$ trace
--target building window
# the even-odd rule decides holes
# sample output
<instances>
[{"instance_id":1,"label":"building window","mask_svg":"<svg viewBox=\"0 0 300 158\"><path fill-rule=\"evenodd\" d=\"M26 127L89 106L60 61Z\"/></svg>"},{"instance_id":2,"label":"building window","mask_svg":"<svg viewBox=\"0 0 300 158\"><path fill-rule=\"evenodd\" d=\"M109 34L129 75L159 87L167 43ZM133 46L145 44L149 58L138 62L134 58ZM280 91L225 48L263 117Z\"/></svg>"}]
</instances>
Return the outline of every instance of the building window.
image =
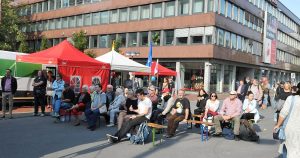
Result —
<instances>
[{"instance_id":1,"label":"building window","mask_svg":"<svg viewBox=\"0 0 300 158\"><path fill-rule=\"evenodd\" d=\"M42 12L42 8L43 10L42 6L42 2L41 2L37 4L37 12Z\"/></svg>"},{"instance_id":2,"label":"building window","mask_svg":"<svg viewBox=\"0 0 300 158\"><path fill-rule=\"evenodd\" d=\"M127 8L122 9L118 10L120 11L119 15L120 13L119 18L119 22L126 22L127 20L128 15Z\"/></svg>"},{"instance_id":3,"label":"building window","mask_svg":"<svg viewBox=\"0 0 300 158\"><path fill-rule=\"evenodd\" d=\"M112 47L113 40L114 41L116 41L116 34L111 34L113 35L108 35L108 47Z\"/></svg>"},{"instance_id":4,"label":"building window","mask_svg":"<svg viewBox=\"0 0 300 158\"><path fill-rule=\"evenodd\" d=\"M237 39L236 34L231 33L231 43L232 49L236 49L237 47Z\"/></svg>"},{"instance_id":5,"label":"building window","mask_svg":"<svg viewBox=\"0 0 300 158\"><path fill-rule=\"evenodd\" d=\"M91 36L91 39L90 48L97 48L98 38L98 36Z\"/></svg>"},{"instance_id":6,"label":"building window","mask_svg":"<svg viewBox=\"0 0 300 158\"><path fill-rule=\"evenodd\" d=\"M237 48L238 50L242 50L242 40L241 36L237 35Z\"/></svg>"},{"instance_id":7,"label":"building window","mask_svg":"<svg viewBox=\"0 0 300 158\"><path fill-rule=\"evenodd\" d=\"M238 15L238 9L236 5L233 5L233 20L238 21L238 17L239 13Z\"/></svg>"},{"instance_id":8,"label":"building window","mask_svg":"<svg viewBox=\"0 0 300 158\"><path fill-rule=\"evenodd\" d=\"M203 36L193 36L191 37L192 41L190 41L194 44L203 44Z\"/></svg>"},{"instance_id":9,"label":"building window","mask_svg":"<svg viewBox=\"0 0 300 158\"><path fill-rule=\"evenodd\" d=\"M184 45L188 43L188 37L177 37L177 44L180 45Z\"/></svg>"},{"instance_id":10,"label":"building window","mask_svg":"<svg viewBox=\"0 0 300 158\"><path fill-rule=\"evenodd\" d=\"M130 20L135 21L133 20L138 20L138 7L133 7L131 8L130 9Z\"/></svg>"},{"instance_id":11,"label":"building window","mask_svg":"<svg viewBox=\"0 0 300 158\"><path fill-rule=\"evenodd\" d=\"M84 0L85 5L86 4L91 3L91 0Z\"/></svg>"},{"instance_id":12,"label":"building window","mask_svg":"<svg viewBox=\"0 0 300 158\"><path fill-rule=\"evenodd\" d=\"M37 29L38 31L42 31L43 29L43 27L42 22L37 22Z\"/></svg>"},{"instance_id":13,"label":"building window","mask_svg":"<svg viewBox=\"0 0 300 158\"><path fill-rule=\"evenodd\" d=\"M220 5L219 9L219 13L223 15L225 15L225 13L226 5L225 0L220 0L219 6Z\"/></svg>"},{"instance_id":14,"label":"building window","mask_svg":"<svg viewBox=\"0 0 300 158\"><path fill-rule=\"evenodd\" d=\"M231 3L227 1L227 6L226 13L227 17L231 18L232 14L232 4Z\"/></svg>"},{"instance_id":15,"label":"building window","mask_svg":"<svg viewBox=\"0 0 300 158\"><path fill-rule=\"evenodd\" d=\"M152 31L151 34L151 38L154 46L155 45L160 45L160 38L161 36L160 35L161 31Z\"/></svg>"},{"instance_id":16,"label":"building window","mask_svg":"<svg viewBox=\"0 0 300 158\"><path fill-rule=\"evenodd\" d=\"M172 2L166 2L165 5L165 16L167 17L171 16L175 16L175 1L170 1Z\"/></svg>"},{"instance_id":17,"label":"building window","mask_svg":"<svg viewBox=\"0 0 300 158\"><path fill-rule=\"evenodd\" d=\"M92 13L92 24L95 25L100 24L100 13L98 12L96 13Z\"/></svg>"},{"instance_id":18,"label":"building window","mask_svg":"<svg viewBox=\"0 0 300 158\"><path fill-rule=\"evenodd\" d=\"M124 33L122 34L118 34L118 39L120 39L121 43L120 47L121 46L122 47L126 47L126 34Z\"/></svg>"},{"instance_id":19,"label":"building window","mask_svg":"<svg viewBox=\"0 0 300 158\"><path fill-rule=\"evenodd\" d=\"M76 0L76 5L80 5L83 4L83 0Z\"/></svg>"},{"instance_id":20,"label":"building window","mask_svg":"<svg viewBox=\"0 0 300 158\"><path fill-rule=\"evenodd\" d=\"M185 15L189 14L189 0L178 0L178 15Z\"/></svg>"},{"instance_id":21,"label":"building window","mask_svg":"<svg viewBox=\"0 0 300 158\"><path fill-rule=\"evenodd\" d=\"M37 11L37 9L36 4L33 4L32 7L32 14L36 13Z\"/></svg>"},{"instance_id":22,"label":"building window","mask_svg":"<svg viewBox=\"0 0 300 158\"><path fill-rule=\"evenodd\" d=\"M174 43L174 30L166 30L165 32L164 30L165 36L164 45L173 45Z\"/></svg>"},{"instance_id":23,"label":"building window","mask_svg":"<svg viewBox=\"0 0 300 158\"><path fill-rule=\"evenodd\" d=\"M84 25L87 26L91 25L91 14L85 14L84 17Z\"/></svg>"},{"instance_id":24,"label":"building window","mask_svg":"<svg viewBox=\"0 0 300 158\"><path fill-rule=\"evenodd\" d=\"M142 6L141 9L141 19L149 19L150 17L150 6L148 5L144 6Z\"/></svg>"},{"instance_id":25,"label":"building window","mask_svg":"<svg viewBox=\"0 0 300 158\"><path fill-rule=\"evenodd\" d=\"M56 9L60 9L62 4L61 1L62 0L56 0Z\"/></svg>"},{"instance_id":26,"label":"building window","mask_svg":"<svg viewBox=\"0 0 300 158\"><path fill-rule=\"evenodd\" d=\"M83 15L78 15L76 18L76 22L77 22L76 26L79 27L83 26Z\"/></svg>"},{"instance_id":27,"label":"building window","mask_svg":"<svg viewBox=\"0 0 300 158\"><path fill-rule=\"evenodd\" d=\"M62 28L68 28L68 18L66 17L64 18L62 18Z\"/></svg>"},{"instance_id":28,"label":"building window","mask_svg":"<svg viewBox=\"0 0 300 158\"><path fill-rule=\"evenodd\" d=\"M129 33L129 38L128 45L129 47L133 47L137 46L137 33Z\"/></svg>"},{"instance_id":29,"label":"building window","mask_svg":"<svg viewBox=\"0 0 300 158\"><path fill-rule=\"evenodd\" d=\"M244 17L245 19L244 12L243 10L239 8L239 13L238 22L242 24L244 23Z\"/></svg>"},{"instance_id":30,"label":"building window","mask_svg":"<svg viewBox=\"0 0 300 158\"><path fill-rule=\"evenodd\" d=\"M76 23L75 18L75 16L71 16L73 17L69 17L69 28L71 28L75 27Z\"/></svg>"},{"instance_id":31,"label":"building window","mask_svg":"<svg viewBox=\"0 0 300 158\"><path fill-rule=\"evenodd\" d=\"M231 47L230 38L230 32L226 31L225 32L225 45L228 49L229 48Z\"/></svg>"},{"instance_id":32,"label":"building window","mask_svg":"<svg viewBox=\"0 0 300 158\"><path fill-rule=\"evenodd\" d=\"M57 18L59 19L55 19L55 29L61 29L62 27L62 25L61 18Z\"/></svg>"},{"instance_id":33,"label":"building window","mask_svg":"<svg viewBox=\"0 0 300 158\"><path fill-rule=\"evenodd\" d=\"M75 0L69 0L69 7L74 6L75 6L75 2L76 4Z\"/></svg>"},{"instance_id":34,"label":"building window","mask_svg":"<svg viewBox=\"0 0 300 158\"><path fill-rule=\"evenodd\" d=\"M250 23L250 14L249 13L245 11L245 14L244 25L248 26L248 23Z\"/></svg>"},{"instance_id":35,"label":"building window","mask_svg":"<svg viewBox=\"0 0 300 158\"><path fill-rule=\"evenodd\" d=\"M48 20L44 21L43 22L43 29L44 31L48 30Z\"/></svg>"},{"instance_id":36,"label":"building window","mask_svg":"<svg viewBox=\"0 0 300 158\"><path fill-rule=\"evenodd\" d=\"M63 8L70 6L69 5L69 0L63 0Z\"/></svg>"},{"instance_id":37,"label":"building window","mask_svg":"<svg viewBox=\"0 0 300 158\"><path fill-rule=\"evenodd\" d=\"M211 12L214 11L214 1L216 0L208 0L207 8L207 12ZM216 1L216 5L217 5L218 1ZM217 8L218 7L216 7L216 8Z\"/></svg>"},{"instance_id":38,"label":"building window","mask_svg":"<svg viewBox=\"0 0 300 158\"><path fill-rule=\"evenodd\" d=\"M55 29L55 25L56 27L54 19L51 20L49 20L49 29L51 30Z\"/></svg>"},{"instance_id":39,"label":"building window","mask_svg":"<svg viewBox=\"0 0 300 158\"><path fill-rule=\"evenodd\" d=\"M204 0L194 0L193 3L193 13L203 13L204 9Z\"/></svg>"},{"instance_id":40,"label":"building window","mask_svg":"<svg viewBox=\"0 0 300 158\"><path fill-rule=\"evenodd\" d=\"M148 32L141 32L140 35L140 46L148 46Z\"/></svg>"},{"instance_id":41,"label":"building window","mask_svg":"<svg viewBox=\"0 0 300 158\"><path fill-rule=\"evenodd\" d=\"M50 0L49 3L49 10L54 10L55 6L55 1L54 0Z\"/></svg>"},{"instance_id":42,"label":"building window","mask_svg":"<svg viewBox=\"0 0 300 158\"><path fill-rule=\"evenodd\" d=\"M153 7L152 14L152 18L158 18L162 17L162 3L157 3L159 4L153 4L152 9Z\"/></svg>"},{"instance_id":43,"label":"building window","mask_svg":"<svg viewBox=\"0 0 300 158\"><path fill-rule=\"evenodd\" d=\"M212 44L213 42L213 36L211 35L207 35L205 36L206 42L206 44Z\"/></svg>"},{"instance_id":44,"label":"building window","mask_svg":"<svg viewBox=\"0 0 300 158\"><path fill-rule=\"evenodd\" d=\"M112 10L110 13L110 21L111 23L115 23L118 22L118 10Z\"/></svg>"},{"instance_id":45,"label":"building window","mask_svg":"<svg viewBox=\"0 0 300 158\"><path fill-rule=\"evenodd\" d=\"M107 24L109 21L109 12L107 11L103 11L105 12L100 12L100 20L101 24Z\"/></svg>"},{"instance_id":46,"label":"building window","mask_svg":"<svg viewBox=\"0 0 300 158\"><path fill-rule=\"evenodd\" d=\"M222 46L224 46L224 31L222 29L218 29L217 33L218 32L217 36L218 35L217 45Z\"/></svg>"},{"instance_id":47,"label":"building window","mask_svg":"<svg viewBox=\"0 0 300 158\"><path fill-rule=\"evenodd\" d=\"M99 45L100 43L99 47L102 48L106 48L107 46L108 40L108 36L106 35L102 35L101 34L100 39L99 43L100 41Z\"/></svg>"},{"instance_id":48,"label":"building window","mask_svg":"<svg viewBox=\"0 0 300 158\"><path fill-rule=\"evenodd\" d=\"M45 12L48 11L48 1L45 1L43 2L43 12ZM28 9L31 8L29 7L27 8L27 11L28 11ZM26 14L29 15L29 14ZM27 12L27 13L29 13Z\"/></svg>"}]
</instances>

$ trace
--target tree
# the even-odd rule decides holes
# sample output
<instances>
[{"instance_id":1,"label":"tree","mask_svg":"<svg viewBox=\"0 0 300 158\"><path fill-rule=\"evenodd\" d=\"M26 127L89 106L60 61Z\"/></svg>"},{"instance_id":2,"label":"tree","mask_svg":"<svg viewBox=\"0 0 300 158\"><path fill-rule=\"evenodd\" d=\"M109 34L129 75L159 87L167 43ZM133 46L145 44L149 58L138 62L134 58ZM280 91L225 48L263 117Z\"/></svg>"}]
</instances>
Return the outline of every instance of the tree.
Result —
<instances>
[{"instance_id":1,"label":"tree","mask_svg":"<svg viewBox=\"0 0 300 158\"><path fill-rule=\"evenodd\" d=\"M41 43L40 50L44 50L49 48L48 39L44 36L42 36Z\"/></svg>"},{"instance_id":2,"label":"tree","mask_svg":"<svg viewBox=\"0 0 300 158\"><path fill-rule=\"evenodd\" d=\"M74 44L75 47L81 51L84 52L84 51L87 47L88 43L87 43L88 41L86 35L86 34L82 29L81 31L77 33L73 33L72 40Z\"/></svg>"},{"instance_id":3,"label":"tree","mask_svg":"<svg viewBox=\"0 0 300 158\"><path fill-rule=\"evenodd\" d=\"M22 32L18 32L17 39L17 40L20 44L19 45L18 51L24 53L28 53L29 51L28 45L26 41L26 37Z\"/></svg>"},{"instance_id":4,"label":"tree","mask_svg":"<svg viewBox=\"0 0 300 158\"><path fill-rule=\"evenodd\" d=\"M114 42L114 50L119 53L121 53L120 46L121 48L121 41L122 43L121 38L116 38L116 40Z\"/></svg>"},{"instance_id":5,"label":"tree","mask_svg":"<svg viewBox=\"0 0 300 158\"><path fill-rule=\"evenodd\" d=\"M84 53L85 54L92 58L95 58L96 56L92 50L89 50Z\"/></svg>"},{"instance_id":6,"label":"tree","mask_svg":"<svg viewBox=\"0 0 300 158\"><path fill-rule=\"evenodd\" d=\"M1 9L0 34L0 49L4 50L13 51L17 51L18 47L17 48L18 44L22 46L22 50L25 46L25 40L23 40L23 37L27 37L22 32L20 28L25 25L26 22L24 18L20 17L17 12L18 8L12 5L11 0L2 0L1 7L2 11ZM18 40L18 39L22 39L23 41Z\"/></svg>"}]
</instances>

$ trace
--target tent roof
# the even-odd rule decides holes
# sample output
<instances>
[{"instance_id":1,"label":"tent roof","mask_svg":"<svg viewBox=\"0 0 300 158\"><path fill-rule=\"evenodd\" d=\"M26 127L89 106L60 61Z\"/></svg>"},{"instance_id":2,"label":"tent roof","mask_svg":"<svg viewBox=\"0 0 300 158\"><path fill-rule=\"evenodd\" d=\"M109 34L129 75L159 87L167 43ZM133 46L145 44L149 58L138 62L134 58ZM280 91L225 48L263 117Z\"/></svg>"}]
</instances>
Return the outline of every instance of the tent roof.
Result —
<instances>
[{"instance_id":1,"label":"tent roof","mask_svg":"<svg viewBox=\"0 0 300 158\"><path fill-rule=\"evenodd\" d=\"M161 76L175 76L177 75L176 71L174 71L165 67L161 66L163 65L158 64L158 75ZM150 73L136 72L135 75L150 75L154 76L155 75L154 73L156 65L156 62L152 62L151 69L151 75Z\"/></svg>"},{"instance_id":2,"label":"tent roof","mask_svg":"<svg viewBox=\"0 0 300 158\"><path fill-rule=\"evenodd\" d=\"M96 60L107 63L111 64L111 70L115 70L133 72L148 72L149 74L150 70L151 72L150 67L148 67L132 60L120 54L114 50L111 51L103 55L96 58Z\"/></svg>"},{"instance_id":3,"label":"tent roof","mask_svg":"<svg viewBox=\"0 0 300 158\"><path fill-rule=\"evenodd\" d=\"M64 40L64 41L55 46L48 49L25 56L19 55L17 57L17 61L20 62L40 63L41 64L53 64L61 66L65 65L69 66L93 67L96 66L98 67L103 66L100 68L105 69L109 69L110 65L106 63L100 62L86 55L74 47L71 43L66 40Z\"/></svg>"},{"instance_id":4,"label":"tent roof","mask_svg":"<svg viewBox=\"0 0 300 158\"><path fill-rule=\"evenodd\" d=\"M0 50L0 59L3 59L16 60L16 56L19 55L28 55L24 53L15 52L7 51Z\"/></svg>"}]
</instances>

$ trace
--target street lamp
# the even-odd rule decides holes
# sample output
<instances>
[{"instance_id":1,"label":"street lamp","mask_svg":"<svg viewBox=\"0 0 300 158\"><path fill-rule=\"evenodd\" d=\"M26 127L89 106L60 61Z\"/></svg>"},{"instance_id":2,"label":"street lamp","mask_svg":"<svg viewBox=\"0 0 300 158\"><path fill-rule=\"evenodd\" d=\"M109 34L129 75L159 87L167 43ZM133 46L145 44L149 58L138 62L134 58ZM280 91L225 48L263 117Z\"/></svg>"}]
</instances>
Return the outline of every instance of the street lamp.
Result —
<instances>
[{"instance_id":1,"label":"street lamp","mask_svg":"<svg viewBox=\"0 0 300 158\"><path fill-rule=\"evenodd\" d=\"M140 52L130 51L129 51L124 54L127 56L129 56L129 59L131 57L133 61L134 56L139 56L140 54Z\"/></svg>"}]
</instances>

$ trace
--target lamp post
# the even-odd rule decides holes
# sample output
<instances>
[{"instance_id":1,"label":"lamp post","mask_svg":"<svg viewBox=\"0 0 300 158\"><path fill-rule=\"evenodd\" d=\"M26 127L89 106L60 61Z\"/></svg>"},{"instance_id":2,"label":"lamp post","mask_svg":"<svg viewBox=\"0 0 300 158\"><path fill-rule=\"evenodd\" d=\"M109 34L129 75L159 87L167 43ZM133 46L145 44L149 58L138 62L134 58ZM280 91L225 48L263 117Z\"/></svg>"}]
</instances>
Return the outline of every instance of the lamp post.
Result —
<instances>
[{"instance_id":1,"label":"lamp post","mask_svg":"<svg viewBox=\"0 0 300 158\"><path fill-rule=\"evenodd\" d=\"M140 54L140 52L130 51L129 51L124 54L127 56L129 56L129 59L131 57L133 61L134 56L139 56Z\"/></svg>"}]
</instances>

